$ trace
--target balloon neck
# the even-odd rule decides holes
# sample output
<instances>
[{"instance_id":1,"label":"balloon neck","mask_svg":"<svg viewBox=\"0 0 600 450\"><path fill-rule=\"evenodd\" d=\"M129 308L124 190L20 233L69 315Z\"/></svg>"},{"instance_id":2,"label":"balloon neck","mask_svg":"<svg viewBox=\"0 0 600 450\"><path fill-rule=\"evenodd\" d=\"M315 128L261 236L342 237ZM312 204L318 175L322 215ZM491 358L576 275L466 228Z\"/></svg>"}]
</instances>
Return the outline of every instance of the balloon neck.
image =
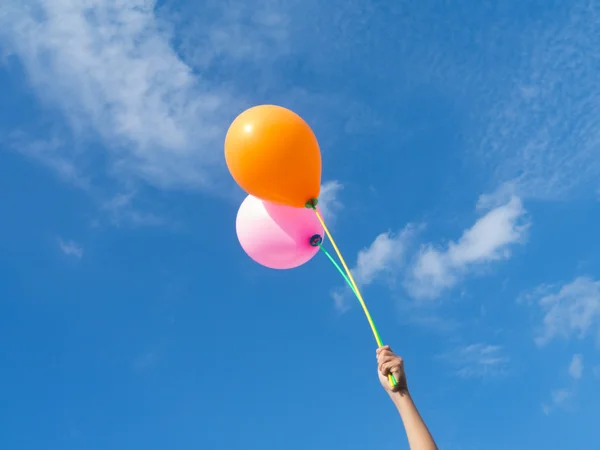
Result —
<instances>
[{"instance_id":1,"label":"balloon neck","mask_svg":"<svg viewBox=\"0 0 600 450\"><path fill-rule=\"evenodd\" d=\"M311 246L316 247L321 245L323 241L322 235L316 234L312 236L309 241Z\"/></svg>"},{"instance_id":2,"label":"balloon neck","mask_svg":"<svg viewBox=\"0 0 600 450\"><path fill-rule=\"evenodd\" d=\"M318 199L317 198L313 198L306 202L305 207L308 208L315 210L318 203Z\"/></svg>"}]
</instances>

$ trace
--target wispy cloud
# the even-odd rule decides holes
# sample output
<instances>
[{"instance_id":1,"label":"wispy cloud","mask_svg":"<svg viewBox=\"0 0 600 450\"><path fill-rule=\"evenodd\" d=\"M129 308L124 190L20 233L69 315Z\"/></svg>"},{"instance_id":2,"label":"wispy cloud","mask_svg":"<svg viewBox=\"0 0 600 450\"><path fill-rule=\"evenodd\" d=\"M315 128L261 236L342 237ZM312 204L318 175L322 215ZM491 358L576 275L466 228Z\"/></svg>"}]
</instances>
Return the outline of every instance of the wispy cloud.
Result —
<instances>
[{"instance_id":1,"label":"wispy cloud","mask_svg":"<svg viewBox=\"0 0 600 450\"><path fill-rule=\"evenodd\" d=\"M88 190L91 185L91 181L89 177L81 172L77 166L75 161L63 153L63 149L70 144L66 141L56 136L41 138L30 136L19 130L14 130L4 137L3 143L7 148L17 152L45 166L51 170L62 180L81 189Z\"/></svg>"},{"instance_id":2,"label":"wispy cloud","mask_svg":"<svg viewBox=\"0 0 600 450\"><path fill-rule=\"evenodd\" d=\"M319 205L325 220L328 225L334 225L338 214L343 208L343 204L339 198L340 194L343 189L343 185L339 182L334 180L324 183L321 187L321 191L319 201Z\"/></svg>"},{"instance_id":3,"label":"wispy cloud","mask_svg":"<svg viewBox=\"0 0 600 450\"><path fill-rule=\"evenodd\" d=\"M567 403L575 397L578 382L582 378L584 366L583 365L583 357L579 354L574 354L568 368L568 374L571 379L571 386L554 390L551 392L550 401L542 404L542 410L544 414L549 415L554 410L566 406Z\"/></svg>"},{"instance_id":4,"label":"wispy cloud","mask_svg":"<svg viewBox=\"0 0 600 450\"><path fill-rule=\"evenodd\" d=\"M473 378L494 377L508 374L510 358L505 353L505 349L501 346L478 343L458 348L441 356L441 358L456 368L456 375L462 378Z\"/></svg>"},{"instance_id":5,"label":"wispy cloud","mask_svg":"<svg viewBox=\"0 0 600 450\"><path fill-rule=\"evenodd\" d=\"M563 388L551 391L550 402L542 404L542 410L545 415L549 415L554 409L562 407L573 397L573 391L568 388Z\"/></svg>"},{"instance_id":6,"label":"wispy cloud","mask_svg":"<svg viewBox=\"0 0 600 450\"><path fill-rule=\"evenodd\" d=\"M402 270L407 249L416 230L413 225L408 225L398 233L393 233L389 231L378 235L370 246L359 251L356 264L353 271L357 284L364 286L369 285L379 278L389 276L393 278Z\"/></svg>"},{"instance_id":7,"label":"wispy cloud","mask_svg":"<svg viewBox=\"0 0 600 450\"><path fill-rule=\"evenodd\" d=\"M60 249L65 255L74 257L80 259L83 257L84 251L82 247L73 241L69 240L63 240L62 238L58 238L58 244Z\"/></svg>"},{"instance_id":8,"label":"wispy cloud","mask_svg":"<svg viewBox=\"0 0 600 450\"><path fill-rule=\"evenodd\" d=\"M233 0L219 8L206 8L191 21L177 21L178 12L174 13L174 23L177 23L180 41L178 49L192 66L202 68L218 65L222 67L237 61L254 63L275 60L290 51L290 18L279 2L271 0L256 0L250 4L242 0ZM196 9L195 5L187 9L188 14Z\"/></svg>"},{"instance_id":9,"label":"wispy cloud","mask_svg":"<svg viewBox=\"0 0 600 450\"><path fill-rule=\"evenodd\" d=\"M377 280L387 281L393 283L404 267L406 252L417 230L413 225L408 225L397 234L390 231L378 235L370 246L359 251L357 258L356 265L351 270L355 280L361 289L371 284ZM332 295L337 308L341 311L345 311L348 307L345 294L349 293L349 289L335 290Z\"/></svg>"},{"instance_id":10,"label":"wispy cloud","mask_svg":"<svg viewBox=\"0 0 600 450\"><path fill-rule=\"evenodd\" d=\"M102 204L102 210L106 212L113 226L118 227L125 225L134 227L147 226L160 226L166 223L165 219L153 213L143 211L134 205L134 200L137 194L133 191L117 194Z\"/></svg>"},{"instance_id":11,"label":"wispy cloud","mask_svg":"<svg viewBox=\"0 0 600 450\"><path fill-rule=\"evenodd\" d=\"M417 298L435 298L454 286L472 269L486 263L509 258L511 254L511 249L513 245L524 242L529 225L520 198L512 197L507 203L493 209L483 216L470 228L464 231L460 239L456 242L451 242L443 249L439 249L430 244L423 246L418 254L406 280L406 287L410 294Z\"/></svg>"},{"instance_id":12,"label":"wispy cloud","mask_svg":"<svg viewBox=\"0 0 600 450\"><path fill-rule=\"evenodd\" d=\"M350 308L350 302L348 301L347 292L343 289L335 289L331 294L334 304L334 306L338 313L342 314L347 312Z\"/></svg>"},{"instance_id":13,"label":"wispy cloud","mask_svg":"<svg viewBox=\"0 0 600 450\"><path fill-rule=\"evenodd\" d=\"M543 314L542 323L535 339L537 345L542 346L557 338L569 339L574 338L581 339L591 336L600 343L600 282L587 277L579 277L569 283L561 286L545 286L536 290L528 296L530 300L534 300L540 308Z\"/></svg>"},{"instance_id":14,"label":"wispy cloud","mask_svg":"<svg viewBox=\"0 0 600 450\"><path fill-rule=\"evenodd\" d=\"M470 228L464 231L458 242L451 242L443 249L436 248L431 244L423 245L413 258L415 237L423 226L408 225L398 233L384 232L377 236L370 246L361 250L358 254L356 264L352 270L357 283L363 287L381 280L393 286L399 278L404 280L403 286L410 296L418 299L435 298L458 284L469 272L482 267L487 263L510 258L513 246L524 242L530 224L520 199L513 197L505 203L487 212ZM343 290L337 290L333 292L334 301L340 311L347 310ZM406 263L412 260L411 265Z\"/></svg>"},{"instance_id":15,"label":"wispy cloud","mask_svg":"<svg viewBox=\"0 0 600 450\"><path fill-rule=\"evenodd\" d=\"M49 110L58 110L68 122L73 138L67 145L47 147L42 152L29 147L29 154L60 170L85 172L90 165L120 179L143 180L160 187L206 187L223 173L214 167L222 165L221 147L227 123L243 107L243 99L219 83L198 77L195 72L209 72L215 59L211 57L202 62L197 58L193 70L171 45L172 35L157 15L155 0L57 0L50 2L38 0L22 1L10 0L0 5L0 46L19 58L31 85ZM220 32L216 23L196 30L200 36L209 36L216 59L248 57L249 48L243 45L245 35L240 25L237 34L230 32L247 16L232 14L237 8L228 4L223 10L229 12L225 31ZM273 11L257 9L249 20L261 25L261 33L254 38L268 37L269 42L286 37L280 33L285 21ZM100 148L85 143L102 142Z\"/></svg>"},{"instance_id":16,"label":"wispy cloud","mask_svg":"<svg viewBox=\"0 0 600 450\"><path fill-rule=\"evenodd\" d=\"M584 367L583 362L583 356L580 354L575 354L572 359L568 369L569 374L572 378L577 380L582 377Z\"/></svg>"},{"instance_id":17,"label":"wispy cloud","mask_svg":"<svg viewBox=\"0 0 600 450\"><path fill-rule=\"evenodd\" d=\"M565 340L574 339L580 340L590 337L595 340L596 344L600 346L600 283L588 277L578 277L571 282L561 285L542 284L531 291L520 296L519 300L540 308L542 316L541 325L537 327L537 331L534 339L537 345L541 347L560 337ZM572 356L566 372L571 380L571 385L552 391L550 400L542 404L542 410L547 416L556 409L567 407L575 397L578 384L583 377L585 368L583 354L577 353Z\"/></svg>"},{"instance_id":18,"label":"wispy cloud","mask_svg":"<svg viewBox=\"0 0 600 450\"><path fill-rule=\"evenodd\" d=\"M597 67L600 62L600 20L593 2L574 2L571 12L553 23L544 20L541 28L532 27L522 36L520 68L507 77L512 85L506 90L496 89L495 105L489 115L489 125L480 147L481 154L495 174L493 178L497 186L507 181L516 194L523 198L564 199L575 195L592 196L600 178L600 87L597 82ZM499 192L507 188L502 186Z\"/></svg>"}]
</instances>

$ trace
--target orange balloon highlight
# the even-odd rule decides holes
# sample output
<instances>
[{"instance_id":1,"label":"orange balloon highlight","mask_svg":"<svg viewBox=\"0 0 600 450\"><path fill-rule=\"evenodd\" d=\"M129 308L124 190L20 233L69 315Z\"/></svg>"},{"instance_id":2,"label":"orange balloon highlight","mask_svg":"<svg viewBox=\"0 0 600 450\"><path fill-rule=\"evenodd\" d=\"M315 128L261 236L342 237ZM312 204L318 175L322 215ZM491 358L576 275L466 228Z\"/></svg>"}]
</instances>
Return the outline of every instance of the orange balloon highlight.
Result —
<instances>
[{"instance_id":1,"label":"orange balloon highlight","mask_svg":"<svg viewBox=\"0 0 600 450\"><path fill-rule=\"evenodd\" d=\"M296 207L304 207L309 200L319 198L322 166L319 144L311 128L300 116L288 109L273 105L261 105L248 109L240 114L230 125L225 141L225 159L230 172L235 180L247 193L266 201Z\"/></svg>"}]
</instances>

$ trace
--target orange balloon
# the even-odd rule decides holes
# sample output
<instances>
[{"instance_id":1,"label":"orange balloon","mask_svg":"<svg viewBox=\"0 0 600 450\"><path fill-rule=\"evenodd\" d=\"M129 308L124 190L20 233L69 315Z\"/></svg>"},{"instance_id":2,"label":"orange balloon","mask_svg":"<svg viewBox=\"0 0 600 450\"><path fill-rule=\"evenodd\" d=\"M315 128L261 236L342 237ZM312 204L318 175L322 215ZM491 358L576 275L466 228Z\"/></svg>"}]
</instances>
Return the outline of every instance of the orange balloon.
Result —
<instances>
[{"instance_id":1,"label":"orange balloon","mask_svg":"<svg viewBox=\"0 0 600 450\"><path fill-rule=\"evenodd\" d=\"M304 207L308 201L319 198L322 166L319 144L311 128L299 115L283 107L272 105L260 105L249 109L240 114L230 125L225 141L225 156L227 165L234 179L247 193L266 201L296 207Z\"/></svg>"}]
</instances>

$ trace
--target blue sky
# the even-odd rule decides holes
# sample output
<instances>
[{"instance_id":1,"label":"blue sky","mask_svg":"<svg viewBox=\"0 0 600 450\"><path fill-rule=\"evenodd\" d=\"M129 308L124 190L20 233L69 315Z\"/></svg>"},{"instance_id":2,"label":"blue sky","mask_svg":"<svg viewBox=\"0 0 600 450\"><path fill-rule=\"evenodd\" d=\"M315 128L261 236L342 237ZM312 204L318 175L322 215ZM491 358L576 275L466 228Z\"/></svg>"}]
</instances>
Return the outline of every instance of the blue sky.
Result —
<instances>
[{"instance_id":1,"label":"blue sky","mask_svg":"<svg viewBox=\"0 0 600 450\"><path fill-rule=\"evenodd\" d=\"M600 217L600 115L598 1L440 2L273 0L242 1L64 0L7 0L0 7L0 351L0 447L13 450L126 449L407 449L401 423L376 379L375 346L364 316L329 263L320 255L301 268L283 272L261 268L246 257L235 239L234 217L244 196L225 170L222 145L229 122L247 106L274 102L297 111L311 124L321 144L324 164L322 203L337 239L354 271L385 342L405 358L410 388L441 449L590 448L600 411L600 243L596 225Z\"/></svg>"}]
</instances>

